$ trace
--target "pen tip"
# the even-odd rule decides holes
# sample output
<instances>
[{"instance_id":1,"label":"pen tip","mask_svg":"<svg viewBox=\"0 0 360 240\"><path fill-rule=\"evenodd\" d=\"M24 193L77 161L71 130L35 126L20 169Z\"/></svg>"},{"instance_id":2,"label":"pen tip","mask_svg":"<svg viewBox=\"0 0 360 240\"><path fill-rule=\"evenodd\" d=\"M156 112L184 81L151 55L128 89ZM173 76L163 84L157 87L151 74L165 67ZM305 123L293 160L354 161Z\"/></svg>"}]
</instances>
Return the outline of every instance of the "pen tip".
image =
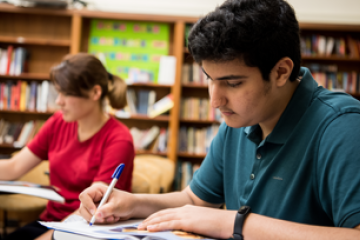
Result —
<instances>
[{"instance_id":1,"label":"pen tip","mask_svg":"<svg viewBox=\"0 0 360 240\"><path fill-rule=\"evenodd\" d=\"M92 226L94 224L90 222L89 225L90 226Z\"/></svg>"}]
</instances>

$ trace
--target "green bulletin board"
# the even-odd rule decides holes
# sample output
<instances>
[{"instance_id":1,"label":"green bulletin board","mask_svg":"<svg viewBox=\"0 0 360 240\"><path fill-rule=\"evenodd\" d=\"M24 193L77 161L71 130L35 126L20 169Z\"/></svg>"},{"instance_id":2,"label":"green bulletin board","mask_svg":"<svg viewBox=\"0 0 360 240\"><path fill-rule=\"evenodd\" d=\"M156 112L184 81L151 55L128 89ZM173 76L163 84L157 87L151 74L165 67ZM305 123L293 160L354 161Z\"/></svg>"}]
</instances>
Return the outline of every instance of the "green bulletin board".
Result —
<instances>
[{"instance_id":1,"label":"green bulletin board","mask_svg":"<svg viewBox=\"0 0 360 240\"><path fill-rule=\"evenodd\" d=\"M128 82L129 77L135 82L144 82L144 76L152 82L156 83L158 78L159 65L160 57L169 53L169 25L162 23L154 23L130 21L110 20L105 20L93 19L91 22L88 52L97 56L104 64L109 72L119 76Z\"/></svg>"}]
</instances>

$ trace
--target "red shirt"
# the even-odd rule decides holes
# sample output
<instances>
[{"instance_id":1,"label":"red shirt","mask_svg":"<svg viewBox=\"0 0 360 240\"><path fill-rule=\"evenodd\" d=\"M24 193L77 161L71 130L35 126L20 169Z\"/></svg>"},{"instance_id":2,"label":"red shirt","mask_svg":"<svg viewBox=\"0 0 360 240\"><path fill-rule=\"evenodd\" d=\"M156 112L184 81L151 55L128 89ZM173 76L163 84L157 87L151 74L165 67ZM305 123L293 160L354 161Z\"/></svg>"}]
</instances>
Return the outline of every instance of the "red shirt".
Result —
<instances>
[{"instance_id":1,"label":"red shirt","mask_svg":"<svg viewBox=\"0 0 360 240\"><path fill-rule=\"evenodd\" d=\"M133 162L135 154L132 137L127 127L112 117L111 117L97 133L89 139L83 142L79 142L77 128L78 130L77 122L64 122L61 112L57 112L45 123L39 132L31 142L27 146L32 152L40 158L49 160L50 170L50 184L60 189L59 192L66 200L65 204L49 201L45 210L41 215L40 219L46 221L58 221L63 219L80 207L80 202L78 198L80 193L94 182L101 181L109 184L112 180L112 175L117 166L121 163L125 163L125 167L119 180L116 185L117 188L130 192L133 167Z\"/></svg>"}]
</instances>

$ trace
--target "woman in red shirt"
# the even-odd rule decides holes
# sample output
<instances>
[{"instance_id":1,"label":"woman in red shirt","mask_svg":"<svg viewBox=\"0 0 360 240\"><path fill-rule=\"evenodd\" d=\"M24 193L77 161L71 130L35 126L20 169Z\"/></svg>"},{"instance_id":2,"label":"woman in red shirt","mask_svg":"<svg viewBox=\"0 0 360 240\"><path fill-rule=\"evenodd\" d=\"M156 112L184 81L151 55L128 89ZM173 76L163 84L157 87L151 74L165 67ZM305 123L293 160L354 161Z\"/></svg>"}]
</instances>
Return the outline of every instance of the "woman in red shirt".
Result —
<instances>
[{"instance_id":1,"label":"woman in red shirt","mask_svg":"<svg viewBox=\"0 0 360 240\"><path fill-rule=\"evenodd\" d=\"M60 107L60 111L56 112L44 125L34 139L16 155L12 159L0 161L0 180L13 180L22 176L45 159L49 159L50 171L50 183L59 189L59 193L66 199L65 204L49 201L47 207L40 217L41 221L61 221L80 207L78 196L82 190L97 182L110 183L113 172L120 163L125 163L125 167L120 180L116 187L130 192L133 166L134 152L133 140L127 127L103 111L106 96L112 107L120 109L126 105L126 85L120 78L108 73L100 61L90 54L81 53L79 54L66 56L60 64L52 69L50 75L59 93L56 102ZM35 221L9 235L6 239L51 239L52 232Z\"/></svg>"}]
</instances>

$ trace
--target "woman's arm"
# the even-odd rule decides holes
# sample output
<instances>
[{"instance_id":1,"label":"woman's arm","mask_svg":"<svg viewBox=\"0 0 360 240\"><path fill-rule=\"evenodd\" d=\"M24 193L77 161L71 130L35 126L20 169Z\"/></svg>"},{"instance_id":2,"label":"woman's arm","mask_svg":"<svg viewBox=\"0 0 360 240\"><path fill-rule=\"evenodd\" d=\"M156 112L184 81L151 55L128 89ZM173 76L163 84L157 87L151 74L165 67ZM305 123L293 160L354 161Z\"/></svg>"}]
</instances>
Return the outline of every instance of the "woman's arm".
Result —
<instances>
[{"instance_id":1,"label":"woman's arm","mask_svg":"<svg viewBox=\"0 0 360 240\"><path fill-rule=\"evenodd\" d=\"M19 178L29 171L41 162L41 159L30 151L27 147L24 147L20 152L10 159L8 159L0 160L0 180L15 180Z\"/></svg>"}]
</instances>

